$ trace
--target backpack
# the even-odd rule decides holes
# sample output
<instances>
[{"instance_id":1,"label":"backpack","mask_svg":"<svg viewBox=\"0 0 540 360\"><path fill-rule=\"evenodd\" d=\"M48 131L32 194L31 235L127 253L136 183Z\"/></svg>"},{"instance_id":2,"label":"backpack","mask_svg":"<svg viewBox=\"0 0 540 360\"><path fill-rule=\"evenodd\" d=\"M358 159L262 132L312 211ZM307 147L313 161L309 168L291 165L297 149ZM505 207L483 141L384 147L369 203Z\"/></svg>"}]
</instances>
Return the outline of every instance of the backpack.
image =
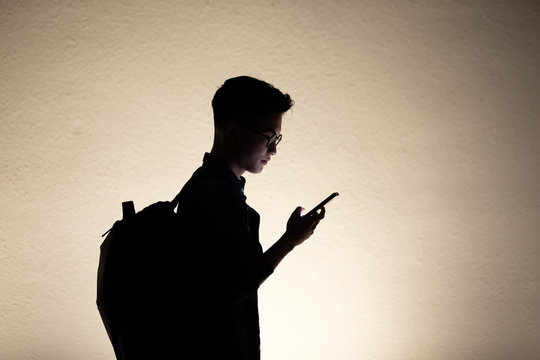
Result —
<instances>
[{"instance_id":1,"label":"backpack","mask_svg":"<svg viewBox=\"0 0 540 360\"><path fill-rule=\"evenodd\" d=\"M133 201L122 202L123 218L115 222L111 229L104 234L105 238L100 247L100 254L97 278L97 306L111 342L117 359L142 359L155 358L159 353L158 349L166 347L171 341L169 333L181 313L183 295L180 290L189 262L189 251L184 250L181 237L182 217L174 210L179 203L185 188L171 201L157 202L136 213Z\"/></svg>"}]
</instances>

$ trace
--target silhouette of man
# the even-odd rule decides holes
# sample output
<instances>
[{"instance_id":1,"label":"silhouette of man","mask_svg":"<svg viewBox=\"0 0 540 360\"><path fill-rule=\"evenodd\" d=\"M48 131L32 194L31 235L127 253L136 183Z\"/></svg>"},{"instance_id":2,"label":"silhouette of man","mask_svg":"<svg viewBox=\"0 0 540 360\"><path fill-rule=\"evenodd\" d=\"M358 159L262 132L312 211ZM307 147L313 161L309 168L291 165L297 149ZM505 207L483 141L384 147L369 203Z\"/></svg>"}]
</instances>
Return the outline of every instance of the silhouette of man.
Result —
<instances>
[{"instance_id":1,"label":"silhouette of man","mask_svg":"<svg viewBox=\"0 0 540 360\"><path fill-rule=\"evenodd\" d=\"M177 321L182 339L182 349L177 350L192 359L260 359L259 322L257 292L259 286L274 270L283 258L297 246L310 237L325 213L324 207L320 212L310 216L301 216L303 208L297 207L288 220L284 235L264 253L259 242L258 232L260 219L258 213L247 204L244 192L245 180L242 175L246 172L257 174L262 172L277 153L277 147L282 138L281 129L283 113L287 112L294 104L290 97L266 82L247 76L242 76L229 79L217 90L212 101L215 133L211 152L205 154L202 165L185 185L178 212L184 218L186 240L189 244L191 269L183 287L188 293L183 299L183 305L189 314Z\"/></svg>"},{"instance_id":2,"label":"silhouette of man","mask_svg":"<svg viewBox=\"0 0 540 360\"><path fill-rule=\"evenodd\" d=\"M176 199L180 199L176 215L171 209L159 216L162 222L134 224L125 231L141 231L140 238L130 232L125 235L132 242L129 247L123 237L105 244L98 275L98 307L118 359L254 360L260 359L259 321L257 291L260 284L269 276L288 253L311 236L325 212L323 207L319 213L301 217L302 207L296 208L288 220L285 233L264 253L259 242L259 214L246 203L244 172L260 173L277 152L277 147L282 138L281 131L282 117L293 105L291 98L266 82L245 76L228 79L216 92L212 101L214 116L215 135L211 152L204 155L202 166L195 171ZM109 271L104 267L110 254L118 266ZM164 208L156 203L141 212L152 213ZM137 221L156 221L155 217L150 216Z\"/></svg>"}]
</instances>

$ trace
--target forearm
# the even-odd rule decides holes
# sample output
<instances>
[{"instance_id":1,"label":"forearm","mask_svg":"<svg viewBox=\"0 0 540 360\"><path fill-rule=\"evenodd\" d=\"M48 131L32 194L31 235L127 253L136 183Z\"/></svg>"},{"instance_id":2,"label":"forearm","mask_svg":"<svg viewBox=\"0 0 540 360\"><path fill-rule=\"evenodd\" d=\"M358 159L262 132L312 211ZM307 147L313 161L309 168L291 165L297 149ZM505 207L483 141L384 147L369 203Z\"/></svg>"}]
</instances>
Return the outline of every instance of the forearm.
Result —
<instances>
[{"instance_id":1,"label":"forearm","mask_svg":"<svg viewBox=\"0 0 540 360\"><path fill-rule=\"evenodd\" d=\"M278 265L288 253L292 251L295 246L295 243L287 233L286 233L263 254L267 262L275 269Z\"/></svg>"}]
</instances>

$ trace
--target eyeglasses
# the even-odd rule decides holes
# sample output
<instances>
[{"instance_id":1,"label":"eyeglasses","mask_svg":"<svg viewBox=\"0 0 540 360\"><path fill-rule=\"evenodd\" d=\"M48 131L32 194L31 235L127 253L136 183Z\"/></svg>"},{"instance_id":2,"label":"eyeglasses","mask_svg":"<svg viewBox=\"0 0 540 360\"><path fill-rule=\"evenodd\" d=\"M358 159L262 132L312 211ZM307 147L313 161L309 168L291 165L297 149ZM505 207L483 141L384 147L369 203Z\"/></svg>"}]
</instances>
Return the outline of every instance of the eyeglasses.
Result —
<instances>
[{"instance_id":1,"label":"eyeglasses","mask_svg":"<svg viewBox=\"0 0 540 360\"><path fill-rule=\"evenodd\" d=\"M275 142L275 147L279 144L282 139L282 134L277 135L274 131L271 136L266 135L248 127L243 124L239 123L238 124L238 125L251 132L261 136L265 138L267 141L266 147L267 146L268 148L271 144Z\"/></svg>"}]
</instances>

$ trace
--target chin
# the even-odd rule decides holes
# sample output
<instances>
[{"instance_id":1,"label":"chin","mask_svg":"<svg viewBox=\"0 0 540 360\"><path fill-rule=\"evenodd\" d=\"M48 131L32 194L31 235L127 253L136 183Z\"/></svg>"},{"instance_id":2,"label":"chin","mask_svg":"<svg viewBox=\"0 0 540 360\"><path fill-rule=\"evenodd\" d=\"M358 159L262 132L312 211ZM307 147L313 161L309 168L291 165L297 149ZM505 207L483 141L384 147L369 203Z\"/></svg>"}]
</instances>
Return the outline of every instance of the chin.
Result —
<instances>
[{"instance_id":1,"label":"chin","mask_svg":"<svg viewBox=\"0 0 540 360\"><path fill-rule=\"evenodd\" d=\"M253 174L257 174L261 173L267 164L268 163L265 163L259 159L255 160L245 161L243 168L248 172Z\"/></svg>"},{"instance_id":2,"label":"chin","mask_svg":"<svg viewBox=\"0 0 540 360\"><path fill-rule=\"evenodd\" d=\"M247 171L250 173L254 174L258 174L262 172L263 171L263 167L259 167L261 168L256 168L248 169Z\"/></svg>"},{"instance_id":3,"label":"chin","mask_svg":"<svg viewBox=\"0 0 540 360\"><path fill-rule=\"evenodd\" d=\"M254 174L258 174L262 172L264 168L264 165L260 164L254 164L254 165L250 167L247 169L246 170L250 173Z\"/></svg>"}]
</instances>

